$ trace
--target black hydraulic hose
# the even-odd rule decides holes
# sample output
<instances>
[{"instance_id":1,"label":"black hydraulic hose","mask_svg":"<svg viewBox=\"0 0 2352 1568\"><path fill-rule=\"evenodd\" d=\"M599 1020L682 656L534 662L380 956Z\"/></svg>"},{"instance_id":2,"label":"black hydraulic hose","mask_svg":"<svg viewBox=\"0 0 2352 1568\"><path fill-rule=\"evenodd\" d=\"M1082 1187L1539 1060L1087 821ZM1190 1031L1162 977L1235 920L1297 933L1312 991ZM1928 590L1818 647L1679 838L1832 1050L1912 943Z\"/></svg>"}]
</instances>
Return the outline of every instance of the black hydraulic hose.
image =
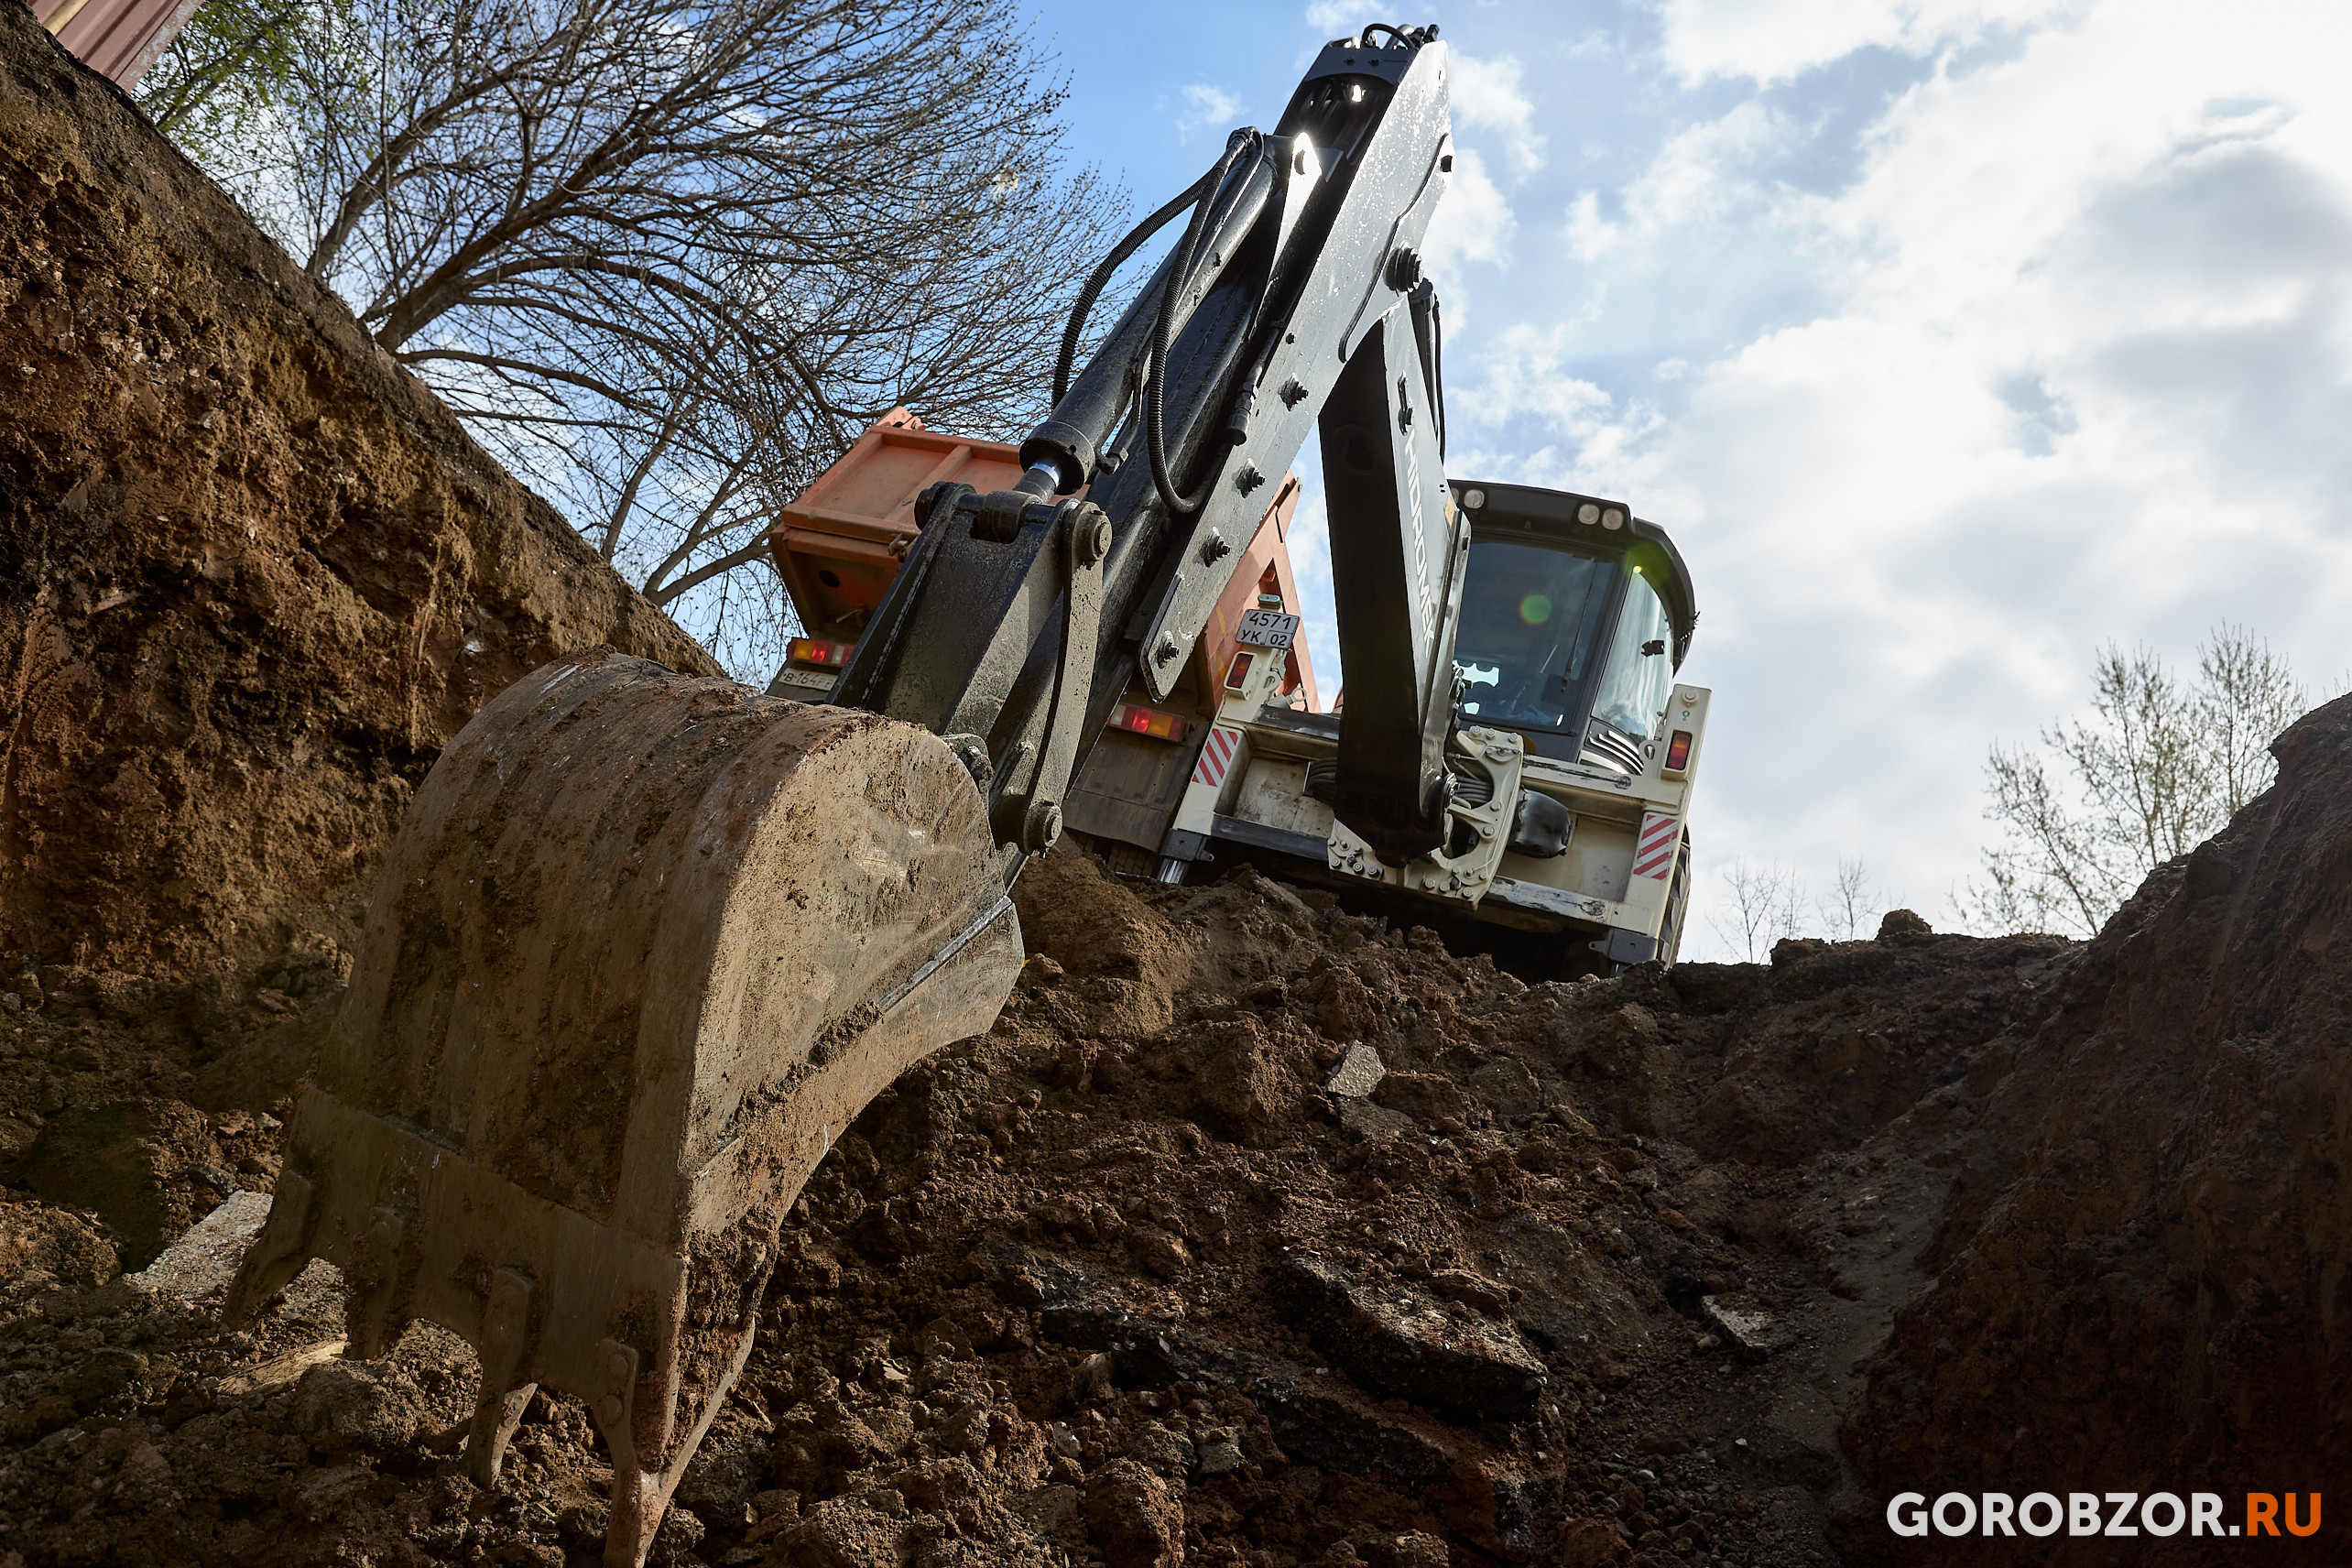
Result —
<instances>
[{"instance_id":1,"label":"black hydraulic hose","mask_svg":"<svg viewBox=\"0 0 2352 1568\"><path fill-rule=\"evenodd\" d=\"M1171 267L1156 314L1143 396L1142 423L1154 484L1162 503L1173 516L1188 517L1199 511L1214 485L1214 475L1204 481L1197 494L1187 497L1177 486L1168 465L1164 428L1164 383L1171 322L1178 297L1189 286L1195 254L1218 190L1246 152L1254 152L1261 138L1254 129L1234 132L1219 162L1202 181L1202 194Z\"/></svg>"},{"instance_id":2,"label":"black hydraulic hose","mask_svg":"<svg viewBox=\"0 0 2352 1568\"><path fill-rule=\"evenodd\" d=\"M1179 212L1199 201L1217 176L1214 169L1138 223L1109 254L1088 278L1074 305L1061 343L1052 382L1052 403L1057 407L1067 394L1079 339L1092 308L1117 269L1138 248Z\"/></svg>"}]
</instances>

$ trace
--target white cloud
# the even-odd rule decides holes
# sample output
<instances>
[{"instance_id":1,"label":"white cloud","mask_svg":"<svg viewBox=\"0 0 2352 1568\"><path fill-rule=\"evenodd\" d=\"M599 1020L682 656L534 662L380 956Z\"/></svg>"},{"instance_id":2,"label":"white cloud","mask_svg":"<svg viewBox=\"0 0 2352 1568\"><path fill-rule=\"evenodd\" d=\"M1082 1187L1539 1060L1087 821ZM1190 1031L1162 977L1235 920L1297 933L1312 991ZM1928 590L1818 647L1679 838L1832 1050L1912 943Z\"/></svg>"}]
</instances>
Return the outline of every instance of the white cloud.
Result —
<instances>
[{"instance_id":1,"label":"white cloud","mask_svg":"<svg viewBox=\"0 0 2352 1568\"><path fill-rule=\"evenodd\" d=\"M1354 36L1361 17L1363 7L1347 0L1315 0L1303 11L1307 25L1328 39Z\"/></svg>"},{"instance_id":2,"label":"white cloud","mask_svg":"<svg viewBox=\"0 0 2352 1568\"><path fill-rule=\"evenodd\" d=\"M1179 91L1183 105L1177 114L1176 124L1180 139L1189 140L1195 133L1204 130L1222 132L1236 125L1243 105L1241 98L1233 92L1205 83L1186 84Z\"/></svg>"},{"instance_id":3,"label":"white cloud","mask_svg":"<svg viewBox=\"0 0 2352 1568\"><path fill-rule=\"evenodd\" d=\"M1458 50L1451 54L1450 100L1456 129L1492 134L1498 139L1515 175L1523 177L1544 165L1546 139L1535 127L1535 109L1521 89L1521 62L1508 56L1488 61Z\"/></svg>"},{"instance_id":4,"label":"white cloud","mask_svg":"<svg viewBox=\"0 0 2352 1568\"><path fill-rule=\"evenodd\" d=\"M2315 688L2352 661L2352 451L2339 432L2352 423L2352 113L2319 39L2342 29L2317 7L1774 5L1669 0L1668 61L1684 75L1782 77L1869 45L1920 51L2031 23L2004 50L1931 71L1835 130L1838 103L1786 90L1734 102L1694 94L1629 171L1594 162L1517 194L1554 202L1571 269L1523 267L1482 289L1482 332L1450 342L1454 471L1621 495L1673 529L1693 568L1704 617L1688 677L1719 692L1697 827L1704 863L1791 861L1824 887L1840 856L1862 855L1889 893L1944 922L1946 890L1976 865L1985 748L2081 707L2094 646L2146 639L2180 662L2216 621L2244 622L2284 649ZM1846 174L1800 190L1780 172L1835 133L1852 149ZM1539 102L1534 125L1568 139L1569 104ZM1721 25L1704 49L1676 27ZM1699 934L1715 876L1702 866Z\"/></svg>"},{"instance_id":5,"label":"white cloud","mask_svg":"<svg viewBox=\"0 0 2352 1568\"><path fill-rule=\"evenodd\" d=\"M1923 55L1978 42L1994 34L2067 19L2085 7L2077 0L1661 0L1664 58L1685 81L1746 77L1764 83L1783 81L1870 47Z\"/></svg>"},{"instance_id":6,"label":"white cloud","mask_svg":"<svg viewBox=\"0 0 2352 1568\"><path fill-rule=\"evenodd\" d=\"M1596 191L1581 191L1566 214L1566 241L1573 256L1589 262L1628 243L1652 242L1671 229L1728 225L1736 217L1750 224L1773 223L1802 216L1808 200L1781 187L1763 172L1764 167L1793 146L1801 133L1786 114L1751 100L1674 135L1620 197L1621 218L1604 218Z\"/></svg>"},{"instance_id":7,"label":"white cloud","mask_svg":"<svg viewBox=\"0 0 2352 1568\"><path fill-rule=\"evenodd\" d=\"M1465 147L1456 152L1454 169L1443 201L1439 203L1423 244L1443 295L1454 299L1461 268L1469 264L1508 265L1517 227L1514 209L1488 177L1484 161L1475 150Z\"/></svg>"}]
</instances>

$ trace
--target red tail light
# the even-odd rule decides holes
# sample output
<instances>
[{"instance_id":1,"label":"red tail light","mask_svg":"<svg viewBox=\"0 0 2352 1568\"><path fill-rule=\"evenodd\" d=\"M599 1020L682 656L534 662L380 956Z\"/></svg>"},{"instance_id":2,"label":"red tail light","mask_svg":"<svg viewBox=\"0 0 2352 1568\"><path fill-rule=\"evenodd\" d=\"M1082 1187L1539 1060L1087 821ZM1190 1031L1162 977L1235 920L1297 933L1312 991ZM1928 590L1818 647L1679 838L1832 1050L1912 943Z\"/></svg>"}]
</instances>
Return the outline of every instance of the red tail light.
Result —
<instances>
[{"instance_id":1,"label":"red tail light","mask_svg":"<svg viewBox=\"0 0 2352 1568\"><path fill-rule=\"evenodd\" d=\"M1178 715L1132 704L1121 703L1114 709L1110 721L1111 726L1131 733L1173 741L1181 741L1185 737L1188 728L1187 721Z\"/></svg>"},{"instance_id":2,"label":"red tail light","mask_svg":"<svg viewBox=\"0 0 2352 1568\"><path fill-rule=\"evenodd\" d=\"M790 639L788 648L788 659L791 662L811 664L828 669L840 669L855 649L852 643L801 637Z\"/></svg>"},{"instance_id":3,"label":"red tail light","mask_svg":"<svg viewBox=\"0 0 2352 1568\"><path fill-rule=\"evenodd\" d=\"M1682 771L1687 765L1693 743L1692 732L1677 730L1671 733L1663 770L1670 772Z\"/></svg>"},{"instance_id":4,"label":"red tail light","mask_svg":"<svg viewBox=\"0 0 2352 1568\"><path fill-rule=\"evenodd\" d=\"M1228 667L1225 680L1225 689L1237 691L1244 689L1251 670L1253 656L1247 652L1236 652Z\"/></svg>"}]
</instances>

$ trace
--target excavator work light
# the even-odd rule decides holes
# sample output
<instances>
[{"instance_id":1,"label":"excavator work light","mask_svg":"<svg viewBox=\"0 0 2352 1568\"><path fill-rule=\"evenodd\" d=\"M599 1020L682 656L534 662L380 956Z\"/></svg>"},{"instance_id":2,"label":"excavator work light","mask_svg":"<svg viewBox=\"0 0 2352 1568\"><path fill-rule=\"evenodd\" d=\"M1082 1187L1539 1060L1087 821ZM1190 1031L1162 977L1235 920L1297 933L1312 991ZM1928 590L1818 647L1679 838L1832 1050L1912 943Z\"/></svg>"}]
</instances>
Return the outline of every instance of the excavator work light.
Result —
<instances>
[{"instance_id":1,"label":"excavator work light","mask_svg":"<svg viewBox=\"0 0 2352 1568\"><path fill-rule=\"evenodd\" d=\"M1178 715L1134 704L1121 703L1114 711L1111 723L1114 727L1128 732L1172 741L1181 741L1185 738L1188 729L1187 721Z\"/></svg>"}]
</instances>

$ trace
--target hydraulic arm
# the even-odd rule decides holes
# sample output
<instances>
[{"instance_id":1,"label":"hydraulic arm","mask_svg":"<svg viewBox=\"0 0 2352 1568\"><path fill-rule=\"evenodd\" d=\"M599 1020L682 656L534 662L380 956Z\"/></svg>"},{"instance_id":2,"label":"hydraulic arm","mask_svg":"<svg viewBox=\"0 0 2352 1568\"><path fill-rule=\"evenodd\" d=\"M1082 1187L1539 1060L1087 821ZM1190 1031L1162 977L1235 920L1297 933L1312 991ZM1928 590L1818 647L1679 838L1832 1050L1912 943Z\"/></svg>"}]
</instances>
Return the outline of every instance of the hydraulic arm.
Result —
<instances>
[{"instance_id":1,"label":"hydraulic arm","mask_svg":"<svg viewBox=\"0 0 2352 1568\"><path fill-rule=\"evenodd\" d=\"M948 737L985 790L1008 875L1059 835L1061 800L1132 670L1164 697L1230 574L1229 556L1257 524L1267 478L1283 474L1320 419L1340 638L1352 685L1342 745L1340 817L1385 855L1401 861L1442 841L1454 613L1466 546L1443 479L1438 306L1419 251L1452 167L1444 49L1430 31L1376 28L1323 49L1270 135L1238 132L1203 181L1145 227L1191 210L1187 231L1021 448L1027 473L1015 489L983 495L954 485L924 496L922 534L835 687L833 702L890 715Z\"/></svg>"}]
</instances>

